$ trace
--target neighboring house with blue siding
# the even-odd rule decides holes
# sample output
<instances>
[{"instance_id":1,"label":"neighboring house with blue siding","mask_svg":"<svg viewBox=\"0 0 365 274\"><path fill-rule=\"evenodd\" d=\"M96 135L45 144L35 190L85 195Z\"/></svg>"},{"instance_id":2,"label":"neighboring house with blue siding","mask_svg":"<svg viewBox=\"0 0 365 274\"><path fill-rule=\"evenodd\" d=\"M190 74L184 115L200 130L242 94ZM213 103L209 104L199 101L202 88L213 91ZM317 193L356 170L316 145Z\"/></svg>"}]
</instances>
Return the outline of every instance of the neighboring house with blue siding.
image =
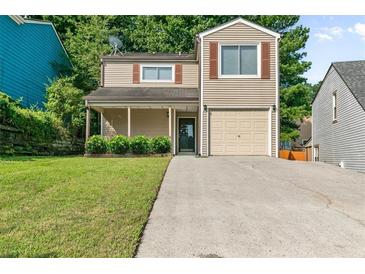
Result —
<instances>
[{"instance_id":1,"label":"neighboring house with blue siding","mask_svg":"<svg viewBox=\"0 0 365 274\"><path fill-rule=\"evenodd\" d=\"M43 21L25 19L20 16L0 16L0 91L5 93L16 100L22 98L22 102L23 106L29 107L34 105L42 108L45 101L46 87L50 80L57 78L61 74L61 69L70 68L71 64L66 52L52 23Z\"/></svg>"},{"instance_id":2,"label":"neighboring house with blue siding","mask_svg":"<svg viewBox=\"0 0 365 274\"><path fill-rule=\"evenodd\" d=\"M359 61L337 62L331 65L316 96L312 104L312 117L313 121L312 130L313 160L326 162L347 168L365 172L365 61Z\"/></svg>"}]
</instances>

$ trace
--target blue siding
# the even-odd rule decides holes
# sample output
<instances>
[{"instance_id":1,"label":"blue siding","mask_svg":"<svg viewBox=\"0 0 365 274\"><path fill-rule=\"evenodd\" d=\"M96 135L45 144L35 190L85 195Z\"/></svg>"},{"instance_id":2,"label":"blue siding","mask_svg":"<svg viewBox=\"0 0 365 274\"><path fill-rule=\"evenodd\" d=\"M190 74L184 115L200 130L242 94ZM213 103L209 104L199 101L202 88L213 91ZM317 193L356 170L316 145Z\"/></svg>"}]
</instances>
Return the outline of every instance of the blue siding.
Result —
<instances>
[{"instance_id":1,"label":"blue siding","mask_svg":"<svg viewBox=\"0 0 365 274\"><path fill-rule=\"evenodd\" d=\"M70 66L69 61L51 25L47 24L27 23L19 25L8 16L0 16L0 90L15 99L23 98L22 104L27 107L35 105L42 108L45 101L46 84L47 86L50 80L59 76L56 68L51 64L58 63Z\"/></svg>"}]
</instances>

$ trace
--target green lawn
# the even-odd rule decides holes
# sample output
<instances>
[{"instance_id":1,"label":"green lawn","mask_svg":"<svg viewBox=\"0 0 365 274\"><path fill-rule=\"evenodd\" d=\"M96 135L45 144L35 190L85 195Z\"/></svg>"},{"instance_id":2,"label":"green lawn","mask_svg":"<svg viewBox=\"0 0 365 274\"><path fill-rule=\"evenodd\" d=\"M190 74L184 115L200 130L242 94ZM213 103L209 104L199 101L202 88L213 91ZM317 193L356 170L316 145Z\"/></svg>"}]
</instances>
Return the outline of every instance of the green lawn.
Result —
<instances>
[{"instance_id":1,"label":"green lawn","mask_svg":"<svg viewBox=\"0 0 365 274\"><path fill-rule=\"evenodd\" d=\"M166 157L126 158L114 158L106 159L75 157L14 157L10 158L0 158L0 257L132 257L138 244L144 226L147 221L149 212L156 196L164 173L170 159Z\"/></svg>"}]
</instances>

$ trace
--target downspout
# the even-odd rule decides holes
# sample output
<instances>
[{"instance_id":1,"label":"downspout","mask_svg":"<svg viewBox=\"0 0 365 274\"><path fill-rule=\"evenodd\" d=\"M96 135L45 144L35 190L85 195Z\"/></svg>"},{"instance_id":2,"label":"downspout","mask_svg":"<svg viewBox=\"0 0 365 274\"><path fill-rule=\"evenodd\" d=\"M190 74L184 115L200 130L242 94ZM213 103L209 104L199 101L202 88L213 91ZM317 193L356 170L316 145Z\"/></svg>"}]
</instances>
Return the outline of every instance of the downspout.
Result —
<instances>
[{"instance_id":1,"label":"downspout","mask_svg":"<svg viewBox=\"0 0 365 274\"><path fill-rule=\"evenodd\" d=\"M201 36L199 36L200 40L200 57L199 55L200 62L199 60L200 76L200 156L203 156L203 110L203 85L203 60L204 55L203 50L203 37Z\"/></svg>"},{"instance_id":2,"label":"downspout","mask_svg":"<svg viewBox=\"0 0 365 274\"><path fill-rule=\"evenodd\" d=\"M276 39L275 45L276 49L276 158L280 157L279 156L280 142L280 70L279 47L280 37Z\"/></svg>"}]
</instances>

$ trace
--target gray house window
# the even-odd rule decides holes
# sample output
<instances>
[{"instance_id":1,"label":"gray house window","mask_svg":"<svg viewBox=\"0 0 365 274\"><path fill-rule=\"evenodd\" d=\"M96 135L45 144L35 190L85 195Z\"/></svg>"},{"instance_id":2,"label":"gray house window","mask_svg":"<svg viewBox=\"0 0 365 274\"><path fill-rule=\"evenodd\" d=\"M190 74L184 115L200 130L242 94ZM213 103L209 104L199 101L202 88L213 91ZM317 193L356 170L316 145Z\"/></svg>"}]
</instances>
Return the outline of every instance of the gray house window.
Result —
<instances>
[{"instance_id":1,"label":"gray house window","mask_svg":"<svg viewBox=\"0 0 365 274\"><path fill-rule=\"evenodd\" d=\"M159 81L166 82L173 81L173 67L172 65L164 66L148 66L142 65L142 81Z\"/></svg>"},{"instance_id":2,"label":"gray house window","mask_svg":"<svg viewBox=\"0 0 365 274\"><path fill-rule=\"evenodd\" d=\"M221 45L221 75L258 75L258 45Z\"/></svg>"}]
</instances>

